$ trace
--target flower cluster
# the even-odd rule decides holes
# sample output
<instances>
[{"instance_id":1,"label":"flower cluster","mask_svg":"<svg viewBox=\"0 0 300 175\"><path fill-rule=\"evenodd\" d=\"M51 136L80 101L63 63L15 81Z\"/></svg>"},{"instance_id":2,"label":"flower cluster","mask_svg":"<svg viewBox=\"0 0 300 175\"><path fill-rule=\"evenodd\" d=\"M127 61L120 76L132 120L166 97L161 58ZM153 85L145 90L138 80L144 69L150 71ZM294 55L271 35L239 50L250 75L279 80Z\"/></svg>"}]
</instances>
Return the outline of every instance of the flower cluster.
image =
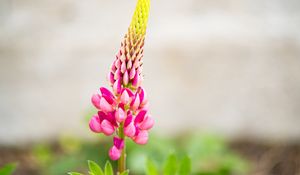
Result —
<instances>
[{"instance_id":1,"label":"flower cluster","mask_svg":"<svg viewBox=\"0 0 300 175\"><path fill-rule=\"evenodd\" d=\"M148 130L152 128L154 124L154 121L151 117L148 111L148 102L145 90L141 85L143 79L142 72L142 65L143 51L146 27L148 16L150 0L138 0L137 6L130 26L128 32L125 36L120 49L110 69L108 80L114 92L112 92L106 88L101 87L99 92L93 95L91 100L94 106L98 109L98 113L91 118L89 125L91 130L96 133L102 133L108 136L115 134L114 139L114 144L109 151L109 155L112 160L118 160L125 146L124 141L126 137L131 138L136 144L146 144L148 140Z\"/></svg>"},{"instance_id":2,"label":"flower cluster","mask_svg":"<svg viewBox=\"0 0 300 175\"><path fill-rule=\"evenodd\" d=\"M114 145L111 149L109 153L111 159L116 160L120 157L120 154L123 148L123 143L124 139L120 138L121 133L130 138L137 144L146 144L148 140L148 130L153 127L154 121L151 117L148 112L148 102L145 91L142 87L138 87L135 93L128 88L122 88L120 94L114 94L107 89L101 86L100 92L93 95L91 100L94 106L99 110L97 114L92 117L89 124L91 131L98 133L102 133L109 136L117 132L118 137L114 137Z\"/></svg>"}]
</instances>

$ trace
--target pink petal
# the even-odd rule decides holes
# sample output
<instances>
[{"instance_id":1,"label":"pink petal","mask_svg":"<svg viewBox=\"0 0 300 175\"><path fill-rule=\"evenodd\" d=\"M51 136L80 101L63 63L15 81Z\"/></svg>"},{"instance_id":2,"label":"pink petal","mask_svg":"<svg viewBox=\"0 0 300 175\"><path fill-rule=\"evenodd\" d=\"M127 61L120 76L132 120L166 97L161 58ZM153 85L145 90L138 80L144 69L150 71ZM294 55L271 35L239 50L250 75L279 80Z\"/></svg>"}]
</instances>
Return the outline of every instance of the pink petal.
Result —
<instances>
[{"instance_id":1,"label":"pink petal","mask_svg":"<svg viewBox=\"0 0 300 175\"><path fill-rule=\"evenodd\" d=\"M109 104L105 98L101 98L100 101L100 109L105 112L112 112L114 110L111 104Z\"/></svg>"},{"instance_id":2,"label":"pink petal","mask_svg":"<svg viewBox=\"0 0 300 175\"><path fill-rule=\"evenodd\" d=\"M125 89L124 89L121 96L120 100L122 104L128 104L130 100L130 98L127 90Z\"/></svg>"},{"instance_id":3,"label":"pink petal","mask_svg":"<svg viewBox=\"0 0 300 175\"><path fill-rule=\"evenodd\" d=\"M101 87L100 90L102 94L102 96L106 99L108 103L113 104L114 102L114 96L107 88L103 87Z\"/></svg>"},{"instance_id":4,"label":"pink petal","mask_svg":"<svg viewBox=\"0 0 300 175\"><path fill-rule=\"evenodd\" d=\"M123 76L123 83L126 87L127 83L128 85L129 79L128 71L126 70Z\"/></svg>"},{"instance_id":5,"label":"pink petal","mask_svg":"<svg viewBox=\"0 0 300 175\"><path fill-rule=\"evenodd\" d=\"M121 69L117 69L115 73L114 74L114 79L116 80L120 79L122 74L120 70Z\"/></svg>"},{"instance_id":6,"label":"pink petal","mask_svg":"<svg viewBox=\"0 0 300 175\"><path fill-rule=\"evenodd\" d=\"M107 113L107 115L105 117L106 121L107 120L113 125L117 127L118 125L115 118L115 111Z\"/></svg>"},{"instance_id":7,"label":"pink petal","mask_svg":"<svg viewBox=\"0 0 300 175\"><path fill-rule=\"evenodd\" d=\"M128 126L124 128L124 134L129 137L133 137L135 135L136 131L136 129L132 121Z\"/></svg>"},{"instance_id":8,"label":"pink petal","mask_svg":"<svg viewBox=\"0 0 300 175\"><path fill-rule=\"evenodd\" d=\"M140 99L138 94L136 94L134 99L131 103L131 106L132 110L135 110L133 111L137 110L140 104Z\"/></svg>"},{"instance_id":9,"label":"pink petal","mask_svg":"<svg viewBox=\"0 0 300 175\"><path fill-rule=\"evenodd\" d=\"M126 117L126 113L123 109L119 107L116 111L115 113L115 117L118 122L120 123L124 121Z\"/></svg>"},{"instance_id":10,"label":"pink petal","mask_svg":"<svg viewBox=\"0 0 300 175\"><path fill-rule=\"evenodd\" d=\"M114 142L114 146L116 146L116 148L120 149L120 150L124 148L124 140L118 137L114 137L113 142Z\"/></svg>"},{"instance_id":11,"label":"pink petal","mask_svg":"<svg viewBox=\"0 0 300 175\"><path fill-rule=\"evenodd\" d=\"M113 160L118 160L120 158L122 150L120 150L117 148L115 147L117 146L113 146L109 151L109 157Z\"/></svg>"},{"instance_id":12,"label":"pink petal","mask_svg":"<svg viewBox=\"0 0 300 175\"><path fill-rule=\"evenodd\" d=\"M149 117L151 116L146 116L148 117L145 117L144 121L139 125L139 128L142 130L148 130L152 128L154 124L154 122L153 118Z\"/></svg>"},{"instance_id":13,"label":"pink petal","mask_svg":"<svg viewBox=\"0 0 300 175\"><path fill-rule=\"evenodd\" d=\"M123 61L121 67L121 71L123 74L126 70L126 63L127 62Z\"/></svg>"},{"instance_id":14,"label":"pink petal","mask_svg":"<svg viewBox=\"0 0 300 175\"><path fill-rule=\"evenodd\" d=\"M114 78L114 74L111 72L110 71L107 77L108 80L111 85L113 85L115 81Z\"/></svg>"},{"instance_id":15,"label":"pink petal","mask_svg":"<svg viewBox=\"0 0 300 175\"><path fill-rule=\"evenodd\" d=\"M145 115L147 114L147 110L141 110L137 115L135 118L135 121L134 121L137 125L137 123L141 123L144 119Z\"/></svg>"},{"instance_id":16,"label":"pink petal","mask_svg":"<svg viewBox=\"0 0 300 175\"><path fill-rule=\"evenodd\" d=\"M100 124L105 118L106 120L107 116L104 112L100 111L98 111L98 116L100 120Z\"/></svg>"},{"instance_id":17,"label":"pink petal","mask_svg":"<svg viewBox=\"0 0 300 175\"><path fill-rule=\"evenodd\" d=\"M139 65L139 59L135 59L133 66L135 68L137 68Z\"/></svg>"},{"instance_id":18,"label":"pink petal","mask_svg":"<svg viewBox=\"0 0 300 175\"><path fill-rule=\"evenodd\" d=\"M115 63L115 67L119 69L121 65L121 62L118 58Z\"/></svg>"},{"instance_id":19,"label":"pink petal","mask_svg":"<svg viewBox=\"0 0 300 175\"><path fill-rule=\"evenodd\" d=\"M133 138L133 139L135 143L143 145L147 143L148 141L148 132L146 131L140 131L138 135Z\"/></svg>"},{"instance_id":20,"label":"pink petal","mask_svg":"<svg viewBox=\"0 0 300 175\"><path fill-rule=\"evenodd\" d=\"M127 69L131 69L132 67L132 60L130 58L127 63Z\"/></svg>"},{"instance_id":21,"label":"pink petal","mask_svg":"<svg viewBox=\"0 0 300 175\"><path fill-rule=\"evenodd\" d=\"M142 105L146 104L148 100L147 99L147 95L145 91L142 87L139 87L138 92L139 92L140 100Z\"/></svg>"},{"instance_id":22,"label":"pink petal","mask_svg":"<svg viewBox=\"0 0 300 175\"><path fill-rule=\"evenodd\" d=\"M111 66L111 70L113 74L116 70L115 63L115 62L114 60L114 62Z\"/></svg>"},{"instance_id":23,"label":"pink petal","mask_svg":"<svg viewBox=\"0 0 300 175\"><path fill-rule=\"evenodd\" d=\"M98 133L102 132L100 121L99 117L96 115L94 115L91 119L89 123L89 126L91 130L92 131L96 133Z\"/></svg>"},{"instance_id":24,"label":"pink petal","mask_svg":"<svg viewBox=\"0 0 300 175\"><path fill-rule=\"evenodd\" d=\"M103 120L101 123L102 132L106 135L108 136L113 134L115 130L113 125L107 120Z\"/></svg>"},{"instance_id":25,"label":"pink petal","mask_svg":"<svg viewBox=\"0 0 300 175\"><path fill-rule=\"evenodd\" d=\"M132 84L134 87L138 87L140 77L139 79L139 75L137 71L133 79Z\"/></svg>"},{"instance_id":26,"label":"pink petal","mask_svg":"<svg viewBox=\"0 0 300 175\"><path fill-rule=\"evenodd\" d=\"M131 78L129 79L133 79L135 76L136 72L135 68L132 68L130 71L129 77Z\"/></svg>"},{"instance_id":27,"label":"pink petal","mask_svg":"<svg viewBox=\"0 0 300 175\"><path fill-rule=\"evenodd\" d=\"M120 94L121 90L121 80L119 79L116 81L115 82L113 86L113 89L115 94Z\"/></svg>"},{"instance_id":28,"label":"pink petal","mask_svg":"<svg viewBox=\"0 0 300 175\"><path fill-rule=\"evenodd\" d=\"M91 99L92 104L98 109L100 109L100 104L101 96L98 94L94 94Z\"/></svg>"},{"instance_id":29,"label":"pink petal","mask_svg":"<svg viewBox=\"0 0 300 175\"><path fill-rule=\"evenodd\" d=\"M126 118L124 123L124 127L127 127L133 120L133 115L132 117L131 113L128 113L127 118Z\"/></svg>"}]
</instances>

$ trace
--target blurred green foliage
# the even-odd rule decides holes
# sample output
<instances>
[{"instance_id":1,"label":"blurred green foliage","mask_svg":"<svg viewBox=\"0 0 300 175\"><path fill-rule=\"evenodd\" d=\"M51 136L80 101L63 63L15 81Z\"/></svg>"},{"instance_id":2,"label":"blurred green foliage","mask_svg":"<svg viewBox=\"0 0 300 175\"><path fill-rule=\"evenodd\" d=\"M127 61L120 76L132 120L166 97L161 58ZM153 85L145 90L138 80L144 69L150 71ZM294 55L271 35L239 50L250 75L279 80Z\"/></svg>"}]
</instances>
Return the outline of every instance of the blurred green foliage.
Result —
<instances>
[{"instance_id":1,"label":"blurred green foliage","mask_svg":"<svg viewBox=\"0 0 300 175\"><path fill-rule=\"evenodd\" d=\"M166 160L163 164L164 165L162 170L150 159L148 157L146 164L146 174L149 175L157 175L161 174L166 175L190 175L191 173L191 161L189 157L188 156L184 156L184 158L180 161L178 161L178 159L174 152L173 153L169 155Z\"/></svg>"},{"instance_id":2,"label":"blurred green foliage","mask_svg":"<svg viewBox=\"0 0 300 175\"><path fill-rule=\"evenodd\" d=\"M105 165L104 172L102 169L96 162L92 161L89 160L88 163L89 171L89 175L114 175L114 172L111 164L108 160ZM71 172L67 174L71 175L83 175L83 174L76 172ZM117 175L127 175L129 174L129 170L127 170L125 171L120 174Z\"/></svg>"},{"instance_id":3,"label":"blurred green foliage","mask_svg":"<svg viewBox=\"0 0 300 175\"><path fill-rule=\"evenodd\" d=\"M206 134L186 136L175 138L163 138L155 136L155 134L150 134L149 144L142 146L134 143L128 139L126 140L127 162L127 166L132 175L145 174L146 171L148 175L155 174L155 172L159 174L163 172L174 175L171 170L175 169L179 171L178 175L185 175L183 171L191 169L193 175L232 175L237 174L241 175L246 174L248 167L247 162L228 148L227 143L221 138L215 135ZM64 136L59 141L58 145L44 144L38 145L33 149L33 153L39 165L43 175L60 175L73 170L80 172L87 172L86 160L93 160L98 164L103 166L108 159L108 151L112 144L112 138L108 138L103 136L96 137L96 142L84 142L75 138ZM116 169L116 162L112 162L112 166ZM191 161L191 167L188 162L184 164L182 161ZM171 157L168 155L174 155ZM149 172L154 172L150 174Z\"/></svg>"},{"instance_id":4,"label":"blurred green foliage","mask_svg":"<svg viewBox=\"0 0 300 175\"><path fill-rule=\"evenodd\" d=\"M17 166L17 164L15 163L9 163L11 164L7 164L2 167L0 167L0 175L12 175L12 174L15 170Z\"/></svg>"}]
</instances>

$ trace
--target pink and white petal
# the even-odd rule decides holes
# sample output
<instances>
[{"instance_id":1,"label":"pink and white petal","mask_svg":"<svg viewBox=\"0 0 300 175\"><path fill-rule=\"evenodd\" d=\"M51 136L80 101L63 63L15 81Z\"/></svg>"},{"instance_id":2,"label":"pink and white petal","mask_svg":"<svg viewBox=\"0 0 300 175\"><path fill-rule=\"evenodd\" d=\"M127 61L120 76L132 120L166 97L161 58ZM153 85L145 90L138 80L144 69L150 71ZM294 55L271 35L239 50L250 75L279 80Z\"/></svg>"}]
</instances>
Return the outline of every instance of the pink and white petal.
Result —
<instances>
[{"instance_id":1,"label":"pink and white petal","mask_svg":"<svg viewBox=\"0 0 300 175\"><path fill-rule=\"evenodd\" d=\"M140 123L139 128L142 130L148 130L152 128L154 124L154 122L153 118L149 117L151 116L146 116L142 123Z\"/></svg>"},{"instance_id":2,"label":"pink and white petal","mask_svg":"<svg viewBox=\"0 0 300 175\"><path fill-rule=\"evenodd\" d=\"M133 139L135 143L142 145L146 144L148 141L148 132L146 131L140 131L137 136L136 135Z\"/></svg>"},{"instance_id":3,"label":"pink and white petal","mask_svg":"<svg viewBox=\"0 0 300 175\"><path fill-rule=\"evenodd\" d=\"M120 150L115 146L113 146L109 151L109 156L111 160L118 160L120 158L122 150Z\"/></svg>"},{"instance_id":4,"label":"pink and white petal","mask_svg":"<svg viewBox=\"0 0 300 175\"><path fill-rule=\"evenodd\" d=\"M101 123L101 128L103 133L108 136L113 134L115 130L113 125L107 120L103 120Z\"/></svg>"},{"instance_id":5,"label":"pink and white petal","mask_svg":"<svg viewBox=\"0 0 300 175\"><path fill-rule=\"evenodd\" d=\"M99 115L94 115L91 119L89 123L89 126L91 130L92 131L96 133L100 133L102 132L100 120L98 116Z\"/></svg>"},{"instance_id":6,"label":"pink and white petal","mask_svg":"<svg viewBox=\"0 0 300 175\"><path fill-rule=\"evenodd\" d=\"M98 109L100 109L100 104L101 96L98 94L93 94L91 100L92 104Z\"/></svg>"}]
</instances>

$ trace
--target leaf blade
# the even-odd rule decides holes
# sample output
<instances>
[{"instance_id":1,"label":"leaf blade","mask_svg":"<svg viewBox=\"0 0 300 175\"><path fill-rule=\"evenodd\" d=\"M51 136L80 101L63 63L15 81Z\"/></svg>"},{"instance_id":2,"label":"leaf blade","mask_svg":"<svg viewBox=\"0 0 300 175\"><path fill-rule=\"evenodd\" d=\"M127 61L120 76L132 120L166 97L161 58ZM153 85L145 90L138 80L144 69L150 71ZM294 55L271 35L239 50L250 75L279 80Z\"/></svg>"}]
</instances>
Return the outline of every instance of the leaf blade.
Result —
<instances>
[{"instance_id":1,"label":"leaf blade","mask_svg":"<svg viewBox=\"0 0 300 175\"><path fill-rule=\"evenodd\" d=\"M111 164L108 160L105 165L105 175L113 175L113 169Z\"/></svg>"},{"instance_id":2,"label":"leaf blade","mask_svg":"<svg viewBox=\"0 0 300 175\"><path fill-rule=\"evenodd\" d=\"M164 175L175 175L177 171L177 159L174 153L173 153L169 155L167 159L166 163L164 167Z\"/></svg>"},{"instance_id":3,"label":"leaf blade","mask_svg":"<svg viewBox=\"0 0 300 175\"><path fill-rule=\"evenodd\" d=\"M95 162L90 160L88 160L88 164L90 172L91 175L104 175L103 171L99 165Z\"/></svg>"},{"instance_id":4,"label":"leaf blade","mask_svg":"<svg viewBox=\"0 0 300 175\"><path fill-rule=\"evenodd\" d=\"M179 175L189 175L191 172L191 158L190 160L189 156L184 156L184 157L181 161L179 169Z\"/></svg>"},{"instance_id":5,"label":"leaf blade","mask_svg":"<svg viewBox=\"0 0 300 175\"><path fill-rule=\"evenodd\" d=\"M127 171L122 172L120 175L129 175L129 170L125 170Z\"/></svg>"},{"instance_id":6,"label":"leaf blade","mask_svg":"<svg viewBox=\"0 0 300 175\"><path fill-rule=\"evenodd\" d=\"M158 175L159 174L157 168L155 164L151 159L147 159L146 164L146 174L149 175Z\"/></svg>"}]
</instances>

